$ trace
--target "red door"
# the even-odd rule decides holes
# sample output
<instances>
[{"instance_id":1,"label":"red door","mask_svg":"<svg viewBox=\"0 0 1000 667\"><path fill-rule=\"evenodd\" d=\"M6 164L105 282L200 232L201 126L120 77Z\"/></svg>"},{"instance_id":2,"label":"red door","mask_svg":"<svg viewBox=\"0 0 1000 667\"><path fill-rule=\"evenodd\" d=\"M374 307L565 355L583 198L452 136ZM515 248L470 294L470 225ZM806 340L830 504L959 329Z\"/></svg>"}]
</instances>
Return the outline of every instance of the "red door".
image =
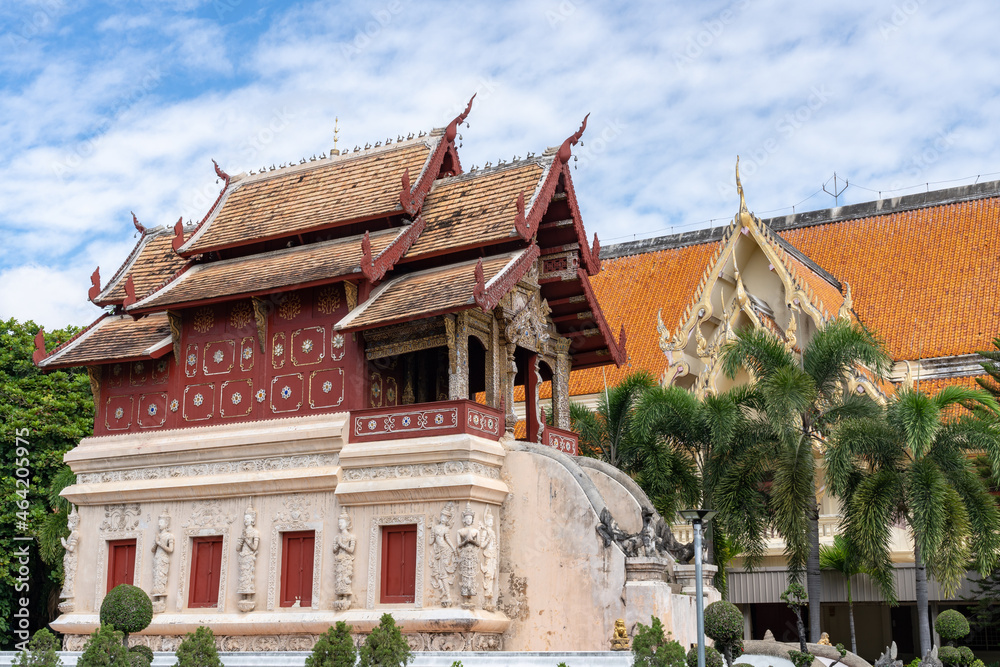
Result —
<instances>
[{"instance_id":1,"label":"red door","mask_svg":"<svg viewBox=\"0 0 1000 667\"><path fill-rule=\"evenodd\" d=\"M136 539L108 541L109 557L109 567L107 581L107 591L109 592L115 587L121 584L133 585L134 581L134 572L136 553Z\"/></svg>"},{"instance_id":2,"label":"red door","mask_svg":"<svg viewBox=\"0 0 1000 667\"><path fill-rule=\"evenodd\" d=\"M300 607L308 607L312 605L313 560L315 541L314 531L301 531L282 533L282 557L281 596L280 607L292 607L298 599Z\"/></svg>"},{"instance_id":3,"label":"red door","mask_svg":"<svg viewBox=\"0 0 1000 667\"><path fill-rule=\"evenodd\" d=\"M213 536L197 537L193 539L192 560L192 571L188 606L193 608L202 607L215 607L218 603L223 537L219 535Z\"/></svg>"},{"instance_id":4,"label":"red door","mask_svg":"<svg viewBox=\"0 0 1000 667\"><path fill-rule=\"evenodd\" d=\"M383 526L382 531L382 558L381 603L412 603L415 599L416 541L417 533L415 524L404 526Z\"/></svg>"}]
</instances>

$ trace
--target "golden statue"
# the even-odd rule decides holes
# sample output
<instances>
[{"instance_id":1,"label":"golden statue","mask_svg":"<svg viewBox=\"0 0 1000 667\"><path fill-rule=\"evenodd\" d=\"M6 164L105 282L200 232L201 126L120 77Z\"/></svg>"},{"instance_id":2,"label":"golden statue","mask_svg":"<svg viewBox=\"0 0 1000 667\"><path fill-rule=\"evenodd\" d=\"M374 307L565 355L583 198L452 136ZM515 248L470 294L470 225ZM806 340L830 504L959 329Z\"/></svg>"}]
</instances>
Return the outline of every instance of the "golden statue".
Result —
<instances>
[{"instance_id":1,"label":"golden statue","mask_svg":"<svg viewBox=\"0 0 1000 667\"><path fill-rule=\"evenodd\" d=\"M619 618L615 622L613 636L611 640L611 650L629 650L629 639L625 625L624 619Z\"/></svg>"},{"instance_id":2,"label":"golden statue","mask_svg":"<svg viewBox=\"0 0 1000 667\"><path fill-rule=\"evenodd\" d=\"M817 644L821 645L830 646L832 645L830 641L829 636L827 632L822 632L821 637Z\"/></svg>"}]
</instances>

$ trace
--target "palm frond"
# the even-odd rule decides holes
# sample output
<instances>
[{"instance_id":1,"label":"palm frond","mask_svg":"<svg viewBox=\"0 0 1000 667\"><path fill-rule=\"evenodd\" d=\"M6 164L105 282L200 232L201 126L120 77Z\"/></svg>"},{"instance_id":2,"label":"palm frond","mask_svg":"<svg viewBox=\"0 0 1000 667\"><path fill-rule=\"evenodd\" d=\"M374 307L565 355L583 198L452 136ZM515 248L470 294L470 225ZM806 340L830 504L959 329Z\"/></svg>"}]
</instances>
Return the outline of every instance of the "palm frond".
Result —
<instances>
[{"instance_id":1,"label":"palm frond","mask_svg":"<svg viewBox=\"0 0 1000 667\"><path fill-rule=\"evenodd\" d=\"M811 338L803 351L802 359L804 371L814 379L818 393L828 397L834 395L844 379L855 371L858 366L864 366L878 379L884 379L892 364L881 340L859 323L835 319L819 329Z\"/></svg>"},{"instance_id":2,"label":"palm frond","mask_svg":"<svg viewBox=\"0 0 1000 667\"><path fill-rule=\"evenodd\" d=\"M795 365L793 356L776 336L765 330L748 326L737 330L736 339L724 345L720 352L721 368L727 377L734 379L741 368L748 370L753 377L760 378L766 377L781 368Z\"/></svg>"}]
</instances>

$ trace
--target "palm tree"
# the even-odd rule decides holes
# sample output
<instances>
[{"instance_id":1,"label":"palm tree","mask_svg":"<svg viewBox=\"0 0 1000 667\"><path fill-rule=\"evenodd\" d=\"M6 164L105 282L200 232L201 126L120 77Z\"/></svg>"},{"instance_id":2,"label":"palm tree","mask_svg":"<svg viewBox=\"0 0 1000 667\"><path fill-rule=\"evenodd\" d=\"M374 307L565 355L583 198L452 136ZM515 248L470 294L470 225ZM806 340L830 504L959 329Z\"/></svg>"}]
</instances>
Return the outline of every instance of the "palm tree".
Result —
<instances>
[{"instance_id":1,"label":"palm tree","mask_svg":"<svg viewBox=\"0 0 1000 667\"><path fill-rule=\"evenodd\" d=\"M948 596L956 590L971 557L974 567L985 577L995 568L1000 550L1000 515L996 501L974 469L970 456L980 452L987 453L994 477L1000 479L1000 439L995 420L966 415L953 417L959 405L977 405L995 415L1000 407L986 391L954 386L945 388L932 397L911 389L902 389L879 415L847 420L838 427L826 453L829 488L843 501L842 525L846 539L856 546L860 565L868 569L890 601L895 602L890 555L891 526L905 520L913 533L920 650L924 654L931 648L927 583L928 570Z\"/></svg>"},{"instance_id":2,"label":"palm tree","mask_svg":"<svg viewBox=\"0 0 1000 667\"><path fill-rule=\"evenodd\" d=\"M764 329L744 328L721 351L722 368L729 378L734 378L741 369L746 370L752 379L751 384L760 402L762 415L774 430L777 441L773 459L769 462L771 478L769 501L772 525L784 540L786 558L792 580L799 581L805 570L809 604L809 624L811 641L818 641L820 634L821 583L819 557L818 507L815 485L815 453L828 436L833 425L843 418L876 414L879 406L865 395L846 391L846 381L864 367L876 378L883 378L891 363L879 340L861 325L847 320L833 320L817 330L799 356L774 335ZM765 533L756 535L757 544L751 552L763 553ZM762 462L757 474L768 472Z\"/></svg>"},{"instance_id":3,"label":"palm tree","mask_svg":"<svg viewBox=\"0 0 1000 667\"><path fill-rule=\"evenodd\" d=\"M821 545L819 557L821 570L838 571L846 579L846 588L849 611L849 618L851 642L851 651L857 655L855 623L853 610L852 579L855 575L865 573L864 569L860 567L854 548L850 544L842 535L835 535L833 546Z\"/></svg>"},{"instance_id":4,"label":"palm tree","mask_svg":"<svg viewBox=\"0 0 1000 667\"><path fill-rule=\"evenodd\" d=\"M601 459L617 468L627 469L629 462L621 457L630 450L629 441L632 431L631 424L635 414L635 406L641 395L647 390L658 385L651 374L646 371L639 371L626 376L617 386L606 390L599 400L596 411L577 403L570 403L570 415L572 428L580 435L579 444L582 454Z\"/></svg>"}]
</instances>

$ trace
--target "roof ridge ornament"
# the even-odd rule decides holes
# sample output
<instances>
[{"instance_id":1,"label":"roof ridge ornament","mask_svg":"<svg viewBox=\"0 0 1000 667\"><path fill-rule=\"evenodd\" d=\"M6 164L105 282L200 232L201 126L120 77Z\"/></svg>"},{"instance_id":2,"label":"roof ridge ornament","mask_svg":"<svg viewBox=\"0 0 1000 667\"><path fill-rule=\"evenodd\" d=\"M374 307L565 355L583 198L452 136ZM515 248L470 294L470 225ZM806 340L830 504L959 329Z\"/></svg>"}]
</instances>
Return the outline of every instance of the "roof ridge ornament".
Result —
<instances>
[{"instance_id":1,"label":"roof ridge ornament","mask_svg":"<svg viewBox=\"0 0 1000 667\"><path fill-rule=\"evenodd\" d=\"M88 291L88 299L93 302L99 295L101 291L100 284L100 269L99 265L92 274L90 278L91 282L91 286Z\"/></svg>"},{"instance_id":2,"label":"roof ridge ornament","mask_svg":"<svg viewBox=\"0 0 1000 667\"><path fill-rule=\"evenodd\" d=\"M181 216L175 224L174 229L175 236L172 242L172 247L175 253L177 253L184 243L184 239L183 216Z\"/></svg>"},{"instance_id":3,"label":"roof ridge ornament","mask_svg":"<svg viewBox=\"0 0 1000 667\"><path fill-rule=\"evenodd\" d=\"M35 349L32 355L33 363L37 366L47 355L45 345L44 328L40 326L39 330L34 338L34 343Z\"/></svg>"},{"instance_id":4,"label":"roof ridge ornament","mask_svg":"<svg viewBox=\"0 0 1000 667\"><path fill-rule=\"evenodd\" d=\"M746 204L744 190L740 179L739 170L739 156L737 156L736 165L736 183L740 201L740 208L738 212L737 217L742 225L749 228L753 223L753 217L749 211Z\"/></svg>"},{"instance_id":5,"label":"roof ridge ornament","mask_svg":"<svg viewBox=\"0 0 1000 667\"><path fill-rule=\"evenodd\" d=\"M145 235L146 231L147 231L146 227L141 224L137 219L136 213L130 211L132 218L133 223L137 231L141 234Z\"/></svg>"},{"instance_id":6,"label":"roof ridge ornament","mask_svg":"<svg viewBox=\"0 0 1000 667\"><path fill-rule=\"evenodd\" d=\"M230 176L226 172L221 169L216 161L213 158L212 160L215 172L219 178L224 179L228 184L229 179L230 181Z\"/></svg>"},{"instance_id":7,"label":"roof ridge ornament","mask_svg":"<svg viewBox=\"0 0 1000 667\"><path fill-rule=\"evenodd\" d=\"M122 306L127 309L137 301L132 273L130 273L124 286L124 290L126 294Z\"/></svg>"},{"instance_id":8,"label":"roof ridge ornament","mask_svg":"<svg viewBox=\"0 0 1000 667\"><path fill-rule=\"evenodd\" d=\"M474 100L478 93L474 93L472 97L470 98L464 111L453 119L446 128L445 136L449 143L453 142L457 136L458 130L458 126L465 122L471 110Z\"/></svg>"},{"instance_id":9,"label":"roof ridge ornament","mask_svg":"<svg viewBox=\"0 0 1000 667\"><path fill-rule=\"evenodd\" d=\"M588 119L590 114L588 112L584 118L579 129L572 135L565 140L560 147L557 153L557 158L564 164L568 162L571 156L572 146L576 145L582 136L586 128Z\"/></svg>"}]
</instances>

